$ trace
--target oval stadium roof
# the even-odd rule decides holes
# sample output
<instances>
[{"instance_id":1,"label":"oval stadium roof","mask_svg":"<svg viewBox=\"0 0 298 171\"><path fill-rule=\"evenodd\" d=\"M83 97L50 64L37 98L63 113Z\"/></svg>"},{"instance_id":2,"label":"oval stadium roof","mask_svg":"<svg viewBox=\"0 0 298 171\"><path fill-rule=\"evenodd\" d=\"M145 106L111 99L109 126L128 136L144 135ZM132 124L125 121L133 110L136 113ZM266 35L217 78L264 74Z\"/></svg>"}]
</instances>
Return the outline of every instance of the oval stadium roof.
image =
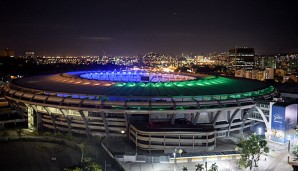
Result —
<instances>
[{"instance_id":1,"label":"oval stadium roof","mask_svg":"<svg viewBox=\"0 0 298 171\"><path fill-rule=\"evenodd\" d=\"M190 80L171 82L122 82L104 81L84 79L75 74L69 73L65 74L60 74L40 76L34 76L15 80L11 83L20 87L51 92L69 93L90 95L107 96L123 96L152 97L175 97L179 96L184 97L190 97L210 95L219 95L240 93L247 94L247 96L253 96L253 93L261 91L265 94L273 91L275 89L263 82L253 80L223 77L212 76Z\"/></svg>"}]
</instances>

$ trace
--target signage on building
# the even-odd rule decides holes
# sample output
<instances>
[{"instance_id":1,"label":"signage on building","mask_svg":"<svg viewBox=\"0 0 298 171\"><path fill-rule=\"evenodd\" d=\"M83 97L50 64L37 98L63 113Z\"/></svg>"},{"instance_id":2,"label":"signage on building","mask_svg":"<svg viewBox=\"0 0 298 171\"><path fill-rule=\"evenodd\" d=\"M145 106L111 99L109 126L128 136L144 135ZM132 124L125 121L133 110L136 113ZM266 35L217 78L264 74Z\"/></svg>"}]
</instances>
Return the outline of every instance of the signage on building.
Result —
<instances>
[{"instance_id":1,"label":"signage on building","mask_svg":"<svg viewBox=\"0 0 298 171\"><path fill-rule=\"evenodd\" d=\"M285 131L286 130L285 123L285 107L283 106L277 106L273 105L272 108L272 117L271 128L277 130Z\"/></svg>"}]
</instances>

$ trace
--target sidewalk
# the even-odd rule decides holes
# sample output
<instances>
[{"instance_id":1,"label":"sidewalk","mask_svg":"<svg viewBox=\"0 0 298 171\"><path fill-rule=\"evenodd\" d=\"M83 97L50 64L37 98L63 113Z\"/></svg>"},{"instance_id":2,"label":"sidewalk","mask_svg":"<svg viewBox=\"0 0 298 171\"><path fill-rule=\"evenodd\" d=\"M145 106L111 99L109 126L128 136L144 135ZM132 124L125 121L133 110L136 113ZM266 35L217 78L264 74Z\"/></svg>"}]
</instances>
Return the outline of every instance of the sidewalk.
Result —
<instances>
[{"instance_id":1,"label":"sidewalk","mask_svg":"<svg viewBox=\"0 0 298 171\"><path fill-rule=\"evenodd\" d=\"M292 166L287 163L288 157L288 144L279 144L271 142L268 142L268 145L271 151L266 155L262 155L258 163L259 167L252 169L258 171L292 171ZM127 163L122 162L120 163L126 171L174 171L174 164L172 163ZM121 154L128 153L135 154L136 152L134 146L128 142L122 140L115 142L116 141L107 143L109 149L112 150L112 153ZM218 145L214 151L234 151L237 139L233 138L224 138L218 140ZM212 163L216 163L218 165L219 171L240 171L237 167L237 162L234 160L227 161L211 161L207 163L209 169ZM189 171L195 171L195 165L199 163L205 165L205 162L193 162L189 163L176 163L176 171L182 170L183 166L187 167ZM143 154L149 156L153 156L164 155L166 154L160 153L152 153L150 154L146 151L138 150L137 154Z\"/></svg>"}]
</instances>

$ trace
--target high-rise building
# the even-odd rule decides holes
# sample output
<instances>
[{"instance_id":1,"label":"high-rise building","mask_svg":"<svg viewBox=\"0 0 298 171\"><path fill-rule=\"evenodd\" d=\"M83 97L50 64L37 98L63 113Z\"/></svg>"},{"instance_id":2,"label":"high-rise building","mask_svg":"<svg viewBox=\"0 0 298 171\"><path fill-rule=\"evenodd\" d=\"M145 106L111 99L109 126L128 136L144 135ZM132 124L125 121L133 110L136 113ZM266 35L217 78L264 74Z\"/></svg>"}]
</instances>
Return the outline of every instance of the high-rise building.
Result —
<instances>
[{"instance_id":1,"label":"high-rise building","mask_svg":"<svg viewBox=\"0 0 298 171\"><path fill-rule=\"evenodd\" d=\"M230 49L229 52L229 57L230 65L233 71L234 70L244 69L247 70L252 70L254 66L254 61L255 53L254 48L240 47L241 48L235 47L237 48Z\"/></svg>"}]
</instances>

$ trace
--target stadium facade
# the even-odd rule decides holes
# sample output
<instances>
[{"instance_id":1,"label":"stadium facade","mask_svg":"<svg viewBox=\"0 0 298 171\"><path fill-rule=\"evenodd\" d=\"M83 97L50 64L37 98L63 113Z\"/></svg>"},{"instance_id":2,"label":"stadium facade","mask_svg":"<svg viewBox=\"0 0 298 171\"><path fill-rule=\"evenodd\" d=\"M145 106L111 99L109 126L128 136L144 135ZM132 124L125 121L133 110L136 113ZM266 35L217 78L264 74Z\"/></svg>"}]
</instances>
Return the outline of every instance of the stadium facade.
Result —
<instances>
[{"instance_id":1,"label":"stadium facade","mask_svg":"<svg viewBox=\"0 0 298 171\"><path fill-rule=\"evenodd\" d=\"M135 144L136 148L147 150L159 150L168 151L178 147L186 151L193 152L203 150L213 150L216 144L216 138L230 136L231 133L241 133L253 127L255 121L247 119L250 109L254 107L257 100L271 99L276 93L276 89L262 82L245 79L238 79L218 76L184 75L165 73L158 73L142 71L81 71L53 75L35 76L14 80L3 88L3 92L10 105L22 112L28 117L28 126L33 129L46 128L54 131L67 132L75 134L84 134L88 136L108 136L127 137Z\"/></svg>"}]
</instances>

